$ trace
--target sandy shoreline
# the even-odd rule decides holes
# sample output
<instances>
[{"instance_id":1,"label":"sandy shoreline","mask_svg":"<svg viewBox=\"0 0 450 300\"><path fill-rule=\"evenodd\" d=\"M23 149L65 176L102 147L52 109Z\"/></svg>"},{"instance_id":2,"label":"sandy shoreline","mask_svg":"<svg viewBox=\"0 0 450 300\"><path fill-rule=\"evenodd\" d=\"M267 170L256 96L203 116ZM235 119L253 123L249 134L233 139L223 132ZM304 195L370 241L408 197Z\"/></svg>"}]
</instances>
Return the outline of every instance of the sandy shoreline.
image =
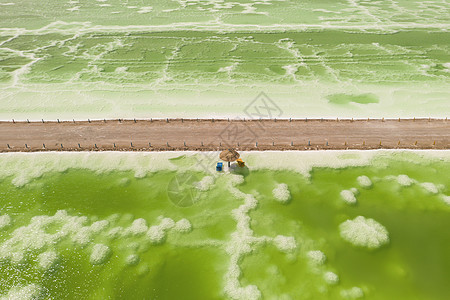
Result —
<instances>
[{"instance_id":1,"label":"sandy shoreline","mask_svg":"<svg viewBox=\"0 0 450 300\"><path fill-rule=\"evenodd\" d=\"M268 120L184 119L124 120L44 122L0 122L0 152L64 151L109 150L134 151L211 151L233 147L243 150L304 150L327 149L450 149L450 125L446 119L398 119L342 120L336 119L312 120L298 119Z\"/></svg>"}]
</instances>

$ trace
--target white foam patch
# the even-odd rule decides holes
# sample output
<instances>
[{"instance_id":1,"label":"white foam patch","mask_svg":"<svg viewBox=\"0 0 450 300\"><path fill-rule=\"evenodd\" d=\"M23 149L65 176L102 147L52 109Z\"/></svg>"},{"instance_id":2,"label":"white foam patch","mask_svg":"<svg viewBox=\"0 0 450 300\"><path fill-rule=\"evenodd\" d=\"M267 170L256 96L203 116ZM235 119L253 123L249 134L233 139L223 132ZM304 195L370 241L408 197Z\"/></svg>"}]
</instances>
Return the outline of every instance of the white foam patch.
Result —
<instances>
[{"instance_id":1,"label":"white foam patch","mask_svg":"<svg viewBox=\"0 0 450 300\"><path fill-rule=\"evenodd\" d=\"M186 218L182 219L177 222L176 223L174 229L175 230L179 232L186 233L191 231L192 230L192 226L188 219L184 219Z\"/></svg>"},{"instance_id":2,"label":"white foam patch","mask_svg":"<svg viewBox=\"0 0 450 300\"><path fill-rule=\"evenodd\" d=\"M368 177L364 175L362 176L357 177L357 181L360 186L366 188L370 188L372 186L372 182L369 177Z\"/></svg>"},{"instance_id":3,"label":"white foam patch","mask_svg":"<svg viewBox=\"0 0 450 300\"><path fill-rule=\"evenodd\" d=\"M1 300L29 300L36 299L38 298L40 294L42 289L39 285L35 284L31 284L24 286L20 285L14 287L9 290L7 295L0 297Z\"/></svg>"},{"instance_id":4,"label":"white foam patch","mask_svg":"<svg viewBox=\"0 0 450 300\"><path fill-rule=\"evenodd\" d=\"M351 204L356 204L357 202L357 200L354 194L351 190L344 190L340 192L341 199L342 198L346 203Z\"/></svg>"},{"instance_id":5,"label":"white foam patch","mask_svg":"<svg viewBox=\"0 0 450 300\"><path fill-rule=\"evenodd\" d=\"M8 215L1 215L0 218L0 230L6 228L10 226L12 221L10 216Z\"/></svg>"},{"instance_id":6,"label":"white foam patch","mask_svg":"<svg viewBox=\"0 0 450 300\"><path fill-rule=\"evenodd\" d=\"M38 262L41 269L46 270L50 269L57 261L58 260L58 256L56 252L52 251L42 252L38 257Z\"/></svg>"},{"instance_id":7,"label":"white foam patch","mask_svg":"<svg viewBox=\"0 0 450 300\"><path fill-rule=\"evenodd\" d=\"M109 258L111 251L109 247L103 244L95 244L93 247L92 252L90 258L90 263L94 265L104 264Z\"/></svg>"},{"instance_id":8,"label":"white foam patch","mask_svg":"<svg viewBox=\"0 0 450 300\"><path fill-rule=\"evenodd\" d=\"M206 176L202 178L201 181L197 182L196 185L195 185L198 190L203 191L208 191L214 183L214 177L212 176Z\"/></svg>"},{"instance_id":9,"label":"white foam patch","mask_svg":"<svg viewBox=\"0 0 450 300\"><path fill-rule=\"evenodd\" d=\"M291 198L291 195L287 184L281 183L283 184L278 184L276 188L274 189L273 189L272 193L274 197L278 202L283 203L288 203Z\"/></svg>"},{"instance_id":10,"label":"white foam patch","mask_svg":"<svg viewBox=\"0 0 450 300\"><path fill-rule=\"evenodd\" d=\"M275 245L280 251L285 252L290 252L296 249L296 242L294 238L280 235L279 235L274 238L274 243Z\"/></svg>"},{"instance_id":11,"label":"white foam patch","mask_svg":"<svg viewBox=\"0 0 450 300\"><path fill-rule=\"evenodd\" d=\"M339 281L339 276L333 272L329 271L324 274L324 279L326 283L331 284L337 284Z\"/></svg>"},{"instance_id":12,"label":"white foam patch","mask_svg":"<svg viewBox=\"0 0 450 300\"><path fill-rule=\"evenodd\" d=\"M128 266L133 266L138 264L140 260L139 256L135 254L134 254L127 256L126 261L125 261Z\"/></svg>"},{"instance_id":13,"label":"white foam patch","mask_svg":"<svg viewBox=\"0 0 450 300\"><path fill-rule=\"evenodd\" d=\"M359 216L352 220L348 220L339 225L340 234L343 239L351 243L356 246L365 247L372 249L378 248L388 243L389 243L389 236L388 232L384 226L372 219L368 218L367 219L362 216Z\"/></svg>"},{"instance_id":14,"label":"white foam patch","mask_svg":"<svg viewBox=\"0 0 450 300\"><path fill-rule=\"evenodd\" d=\"M436 185L432 183L428 182L423 182L425 183L421 183L420 186L425 189L428 193L433 194L438 194L439 192L439 191Z\"/></svg>"},{"instance_id":15,"label":"white foam patch","mask_svg":"<svg viewBox=\"0 0 450 300\"><path fill-rule=\"evenodd\" d=\"M358 287L353 287L351 288L346 290L342 290L340 293L341 297L345 299L357 299L362 298L364 297L364 293L362 289Z\"/></svg>"},{"instance_id":16,"label":"white foam patch","mask_svg":"<svg viewBox=\"0 0 450 300\"><path fill-rule=\"evenodd\" d=\"M318 250L313 250L315 251L309 251L307 254L308 257L311 262L316 265L323 265L326 261L326 256L322 251Z\"/></svg>"}]
</instances>

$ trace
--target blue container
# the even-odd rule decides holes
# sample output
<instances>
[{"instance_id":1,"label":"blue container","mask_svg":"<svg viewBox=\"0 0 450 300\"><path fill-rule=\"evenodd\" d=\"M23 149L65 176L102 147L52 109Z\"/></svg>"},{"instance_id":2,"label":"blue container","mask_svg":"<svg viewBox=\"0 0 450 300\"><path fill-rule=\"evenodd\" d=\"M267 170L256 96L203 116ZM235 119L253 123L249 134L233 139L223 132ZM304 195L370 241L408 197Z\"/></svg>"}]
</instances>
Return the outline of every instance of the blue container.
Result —
<instances>
[{"instance_id":1,"label":"blue container","mask_svg":"<svg viewBox=\"0 0 450 300\"><path fill-rule=\"evenodd\" d=\"M218 162L216 167L216 171L222 171L223 167L223 163L222 162Z\"/></svg>"}]
</instances>

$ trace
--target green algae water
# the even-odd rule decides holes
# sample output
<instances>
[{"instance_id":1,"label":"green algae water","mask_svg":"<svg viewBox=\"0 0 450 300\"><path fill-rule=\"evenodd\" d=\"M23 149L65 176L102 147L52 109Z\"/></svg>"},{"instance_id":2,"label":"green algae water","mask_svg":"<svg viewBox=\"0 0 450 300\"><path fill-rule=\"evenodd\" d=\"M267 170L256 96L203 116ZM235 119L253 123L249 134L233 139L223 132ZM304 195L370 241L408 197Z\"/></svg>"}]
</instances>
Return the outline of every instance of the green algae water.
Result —
<instances>
[{"instance_id":1,"label":"green algae water","mask_svg":"<svg viewBox=\"0 0 450 300\"><path fill-rule=\"evenodd\" d=\"M249 117L245 110L260 92L266 93L284 113L282 118L381 118L446 117L445 112L449 111L450 45L450 3L440 0L362 1L352 0L263 0L126 0L46 0L0 0L0 120L31 120L129 118L174 118Z\"/></svg>"},{"instance_id":2,"label":"green algae water","mask_svg":"<svg viewBox=\"0 0 450 300\"><path fill-rule=\"evenodd\" d=\"M348 166L343 168L313 167L308 176L292 171L251 168L220 174L195 170L193 157L184 155L167 160L181 170L160 170L136 177L135 172L122 170L97 171L83 168L69 168L63 171L36 172L34 178L19 184L13 174L25 158L12 156L2 162L11 172L0 181L0 295L6 299L344 299L444 299L449 291L447 280L450 276L450 235L447 229L450 225L448 160L430 159L413 154L376 156L367 166ZM42 169L46 164L34 163L33 169Z\"/></svg>"}]
</instances>

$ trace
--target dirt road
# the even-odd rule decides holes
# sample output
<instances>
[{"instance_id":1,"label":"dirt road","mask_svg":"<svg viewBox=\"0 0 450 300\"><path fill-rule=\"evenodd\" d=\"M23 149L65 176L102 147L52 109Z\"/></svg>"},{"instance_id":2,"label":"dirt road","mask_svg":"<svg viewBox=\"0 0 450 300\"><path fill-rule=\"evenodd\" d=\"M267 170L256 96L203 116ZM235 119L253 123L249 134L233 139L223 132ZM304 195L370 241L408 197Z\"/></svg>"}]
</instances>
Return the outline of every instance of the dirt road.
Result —
<instances>
[{"instance_id":1,"label":"dirt road","mask_svg":"<svg viewBox=\"0 0 450 300\"><path fill-rule=\"evenodd\" d=\"M0 152L61 150L70 151L95 150L139 150L148 151L177 150L215 150L233 147L243 150L296 150L319 149L367 149L390 148L433 149L450 149L450 123L446 120L413 119L391 120L247 120L187 120L178 119L174 120L122 120L58 122L0 122Z\"/></svg>"}]
</instances>

